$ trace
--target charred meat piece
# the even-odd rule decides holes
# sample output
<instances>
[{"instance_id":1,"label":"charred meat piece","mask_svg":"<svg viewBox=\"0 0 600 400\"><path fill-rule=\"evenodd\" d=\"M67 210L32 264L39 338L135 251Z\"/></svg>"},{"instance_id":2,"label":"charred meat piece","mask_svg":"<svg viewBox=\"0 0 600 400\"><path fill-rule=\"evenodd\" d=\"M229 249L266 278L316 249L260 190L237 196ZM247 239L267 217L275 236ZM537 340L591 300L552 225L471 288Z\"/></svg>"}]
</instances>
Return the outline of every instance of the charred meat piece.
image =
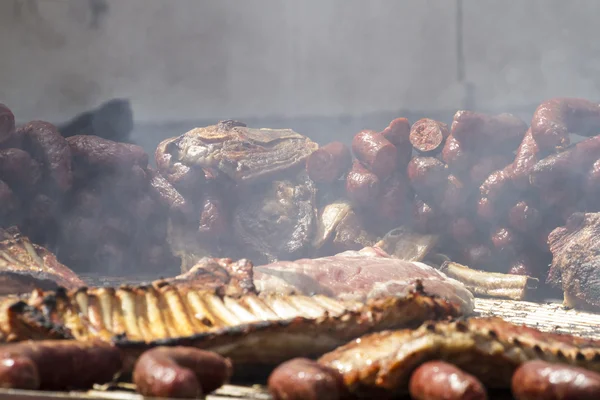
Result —
<instances>
[{"instance_id":1,"label":"charred meat piece","mask_svg":"<svg viewBox=\"0 0 600 400\"><path fill-rule=\"evenodd\" d=\"M402 296L414 289L416 285L422 285L426 293L439 296L456 305L468 314L473 310L473 296L462 284L427 265L419 262L410 262L392 258L380 249L372 247L356 251L348 251L332 256L313 259L303 259L295 261L282 261L254 268L255 287L262 293L302 293L307 295L322 294L342 299L361 301L382 296Z\"/></svg>"},{"instance_id":2,"label":"charred meat piece","mask_svg":"<svg viewBox=\"0 0 600 400\"><path fill-rule=\"evenodd\" d=\"M573 213L567 221L565 226L557 228L551 232L548 238L548 243L553 256L548 278L548 282L556 286L561 287L564 293L564 301L567 306L598 309L600 305L600 213Z\"/></svg>"},{"instance_id":3,"label":"charred meat piece","mask_svg":"<svg viewBox=\"0 0 600 400\"><path fill-rule=\"evenodd\" d=\"M36 288L47 290L55 289L60 286L70 289L86 286L84 282L72 271L57 260L55 255L44 248L34 244L26 237L21 235L15 228L4 230L0 229L0 295L26 293Z\"/></svg>"},{"instance_id":4,"label":"charred meat piece","mask_svg":"<svg viewBox=\"0 0 600 400\"><path fill-rule=\"evenodd\" d=\"M179 137L177 141L178 154L176 160L186 165L217 170L239 183L243 182L247 183L280 174L292 168L305 163L308 156L319 146L306 137L297 133L290 129L259 129L249 128L239 121L220 121L217 125L200 128L196 128Z\"/></svg>"},{"instance_id":5,"label":"charred meat piece","mask_svg":"<svg viewBox=\"0 0 600 400\"><path fill-rule=\"evenodd\" d=\"M245 364L274 365L295 357L316 357L366 333L395 328L414 327L428 320L434 320L463 315L460 309L447 301L415 291L404 296L374 299L367 302L340 301L323 296L269 296L245 295L241 297L220 296L211 291L171 285L110 288L91 288L74 291L35 292L29 297L4 298L0 303L0 331L3 341L14 341L49 338L87 341L95 338L114 343L125 352L127 366L146 349L158 346L189 346L216 352L231 359L236 368Z\"/></svg>"},{"instance_id":6,"label":"charred meat piece","mask_svg":"<svg viewBox=\"0 0 600 400\"><path fill-rule=\"evenodd\" d=\"M233 213L233 225L235 234L239 242L245 244L250 252L256 252L258 257L263 256L264 261L271 262L280 259L293 259L303 256L312 239L316 227L315 190L314 183L307 177L305 173L301 173L296 180L273 181L262 190L252 190L251 194L240 203Z\"/></svg>"},{"instance_id":7,"label":"charred meat piece","mask_svg":"<svg viewBox=\"0 0 600 400\"><path fill-rule=\"evenodd\" d=\"M511 324L498 318L474 318L464 321L427 323L416 330L387 331L364 336L321 357L318 361L321 365L338 370L343 376L346 387L355 395L364 396L378 394L379 398L408 393L409 379L417 367L431 360L440 360L452 364L481 381L488 389L501 388L510 389L512 376L519 365L530 360L543 359L547 361L577 366L596 372L600 371L600 341L594 341L572 336L541 332L533 328Z\"/></svg>"}]
</instances>

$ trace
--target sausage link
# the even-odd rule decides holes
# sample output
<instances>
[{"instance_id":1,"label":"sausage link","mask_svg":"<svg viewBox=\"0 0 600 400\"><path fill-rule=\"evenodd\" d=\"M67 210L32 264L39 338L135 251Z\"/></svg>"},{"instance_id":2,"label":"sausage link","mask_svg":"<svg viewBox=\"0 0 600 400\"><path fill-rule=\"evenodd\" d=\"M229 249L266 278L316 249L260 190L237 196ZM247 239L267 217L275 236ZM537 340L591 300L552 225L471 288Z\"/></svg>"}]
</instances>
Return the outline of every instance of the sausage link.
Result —
<instances>
[{"instance_id":1,"label":"sausage link","mask_svg":"<svg viewBox=\"0 0 600 400\"><path fill-rule=\"evenodd\" d=\"M14 115L10 109L5 105L0 103L0 143L4 142L13 136L15 132L15 119Z\"/></svg>"},{"instance_id":2,"label":"sausage link","mask_svg":"<svg viewBox=\"0 0 600 400\"><path fill-rule=\"evenodd\" d=\"M361 207L369 207L378 199L381 191L381 186L379 178L373 173L367 170L359 161L355 160L351 169L346 178L346 191L349 199L355 204Z\"/></svg>"},{"instance_id":3,"label":"sausage link","mask_svg":"<svg viewBox=\"0 0 600 400\"><path fill-rule=\"evenodd\" d=\"M600 398L600 374L582 368L560 364L554 364L539 360L525 362L514 373L512 379L512 392L517 400L595 400Z\"/></svg>"},{"instance_id":4,"label":"sausage link","mask_svg":"<svg viewBox=\"0 0 600 400\"><path fill-rule=\"evenodd\" d=\"M522 238L516 233L512 229L504 227L499 227L493 230L492 230L490 238L494 248L499 254L503 256L512 258L521 248L523 244Z\"/></svg>"},{"instance_id":5,"label":"sausage link","mask_svg":"<svg viewBox=\"0 0 600 400\"><path fill-rule=\"evenodd\" d=\"M95 384L101 384L111 381L114 375L122 370L122 355L118 349L106 343L100 342L85 342L61 340L47 340L45 341L32 341L6 345L0 347L0 386L4 388L52 390L81 389L91 388Z\"/></svg>"},{"instance_id":6,"label":"sausage link","mask_svg":"<svg viewBox=\"0 0 600 400\"><path fill-rule=\"evenodd\" d=\"M534 139L530 128L526 133L521 143L516 152L516 156L511 166L511 178L515 186L519 189L524 190L529 184L529 175L535 164L539 161L540 151L538 144Z\"/></svg>"},{"instance_id":7,"label":"sausage link","mask_svg":"<svg viewBox=\"0 0 600 400\"><path fill-rule=\"evenodd\" d=\"M344 397L346 392L341 374L337 370L321 365L315 361L303 358L298 358L286 362L278 366L271 374L268 379L268 388L274 400L340 400Z\"/></svg>"},{"instance_id":8,"label":"sausage link","mask_svg":"<svg viewBox=\"0 0 600 400\"><path fill-rule=\"evenodd\" d=\"M488 398L486 391L482 383L475 377L461 370L457 367L451 364L441 361L430 361L419 366L413 373L409 382L409 392L412 399L417 400L487 400Z\"/></svg>"},{"instance_id":9,"label":"sausage link","mask_svg":"<svg viewBox=\"0 0 600 400\"><path fill-rule=\"evenodd\" d=\"M94 170L104 170L127 169L137 165L146 170L148 163L148 155L140 146L129 144L116 142L96 136L86 135L76 135L66 139L73 155L73 163L77 166Z\"/></svg>"},{"instance_id":10,"label":"sausage link","mask_svg":"<svg viewBox=\"0 0 600 400\"><path fill-rule=\"evenodd\" d=\"M436 199L436 204L440 209L441 211L450 216L458 213L466 207L469 194L468 190L460 179L451 174L447 177L447 181L441 186L435 197Z\"/></svg>"},{"instance_id":11,"label":"sausage link","mask_svg":"<svg viewBox=\"0 0 600 400\"><path fill-rule=\"evenodd\" d=\"M451 133L454 138L471 149L485 148L494 152L498 150L499 145L505 150L513 151L521 141L527 129L527 124L516 116L506 113L492 116L481 113L470 111L458 111L454 117L451 128Z\"/></svg>"},{"instance_id":12,"label":"sausage link","mask_svg":"<svg viewBox=\"0 0 600 400\"><path fill-rule=\"evenodd\" d=\"M230 379L233 369L230 360L215 353L189 347L181 347L157 347L143 353L136 362L133 373L133 381L136 385L139 393L145 396L176 398L196 398L214 391Z\"/></svg>"},{"instance_id":13,"label":"sausage link","mask_svg":"<svg viewBox=\"0 0 600 400\"><path fill-rule=\"evenodd\" d=\"M149 169L148 173L150 177L149 188L150 195L153 195L156 201L173 212L182 214L183 215L191 215L193 210L192 206L184 198L161 174L156 171Z\"/></svg>"},{"instance_id":14,"label":"sausage link","mask_svg":"<svg viewBox=\"0 0 600 400\"><path fill-rule=\"evenodd\" d=\"M39 121L32 121L19 128L17 132L18 136L22 138L24 149L38 161L42 164L49 177L58 189L64 192L71 188L73 177L71 163L71 150L68 143L60 134L55 126L47 122Z\"/></svg>"},{"instance_id":15,"label":"sausage link","mask_svg":"<svg viewBox=\"0 0 600 400\"><path fill-rule=\"evenodd\" d=\"M0 179L4 180L12 189L18 193L31 193L34 188L41 179L41 172L39 163L33 160L29 154L23 150L14 148L0 149Z\"/></svg>"},{"instance_id":16,"label":"sausage link","mask_svg":"<svg viewBox=\"0 0 600 400\"><path fill-rule=\"evenodd\" d=\"M509 210L509 223L510 227L522 233L533 232L541 224L542 220L541 214L537 208L526 201L520 201Z\"/></svg>"},{"instance_id":17,"label":"sausage link","mask_svg":"<svg viewBox=\"0 0 600 400\"><path fill-rule=\"evenodd\" d=\"M600 133L600 104L583 99L575 98L552 98L540 104L534 113L531 124L532 135L540 148L545 151L551 151L557 148L566 148L570 143L569 133L576 133L583 136L592 136Z\"/></svg>"},{"instance_id":18,"label":"sausage link","mask_svg":"<svg viewBox=\"0 0 600 400\"><path fill-rule=\"evenodd\" d=\"M397 172L384 182L381 195L375 205L374 212L380 222L379 223L389 229L397 227L405 220L411 210L412 202L414 196L405 176Z\"/></svg>"},{"instance_id":19,"label":"sausage link","mask_svg":"<svg viewBox=\"0 0 600 400\"><path fill-rule=\"evenodd\" d=\"M433 157L414 157L407 166L407 175L412 186L416 193L426 198L431 196L432 194L440 191L440 187L444 186L447 182L449 173L443 162Z\"/></svg>"},{"instance_id":20,"label":"sausage link","mask_svg":"<svg viewBox=\"0 0 600 400\"><path fill-rule=\"evenodd\" d=\"M451 134L447 139L442 150L441 157L445 164L446 163L451 171L458 174L464 174L473 165L476 154L465 149L461 143Z\"/></svg>"},{"instance_id":21,"label":"sausage link","mask_svg":"<svg viewBox=\"0 0 600 400\"><path fill-rule=\"evenodd\" d=\"M344 144L340 142L332 142L314 151L306 160L306 168L308 175L314 182L321 183L331 183L339 178L343 175L348 172L352 165L352 157L349 148Z\"/></svg>"},{"instance_id":22,"label":"sausage link","mask_svg":"<svg viewBox=\"0 0 600 400\"><path fill-rule=\"evenodd\" d=\"M418 152L424 155L434 155L441 150L447 137L449 136L449 129L447 124L427 118L423 118L412 125L409 138L412 145Z\"/></svg>"},{"instance_id":23,"label":"sausage link","mask_svg":"<svg viewBox=\"0 0 600 400\"><path fill-rule=\"evenodd\" d=\"M381 134L377 132L369 130L363 130L354 136L352 143L352 150L355 156L367 169L375 174L381 180L388 178L397 166L397 150L395 146Z\"/></svg>"},{"instance_id":24,"label":"sausage link","mask_svg":"<svg viewBox=\"0 0 600 400\"><path fill-rule=\"evenodd\" d=\"M407 118L396 118L380 133L397 148L397 169L401 171L405 169L412 156L413 148L410 142L409 138L411 126Z\"/></svg>"}]
</instances>

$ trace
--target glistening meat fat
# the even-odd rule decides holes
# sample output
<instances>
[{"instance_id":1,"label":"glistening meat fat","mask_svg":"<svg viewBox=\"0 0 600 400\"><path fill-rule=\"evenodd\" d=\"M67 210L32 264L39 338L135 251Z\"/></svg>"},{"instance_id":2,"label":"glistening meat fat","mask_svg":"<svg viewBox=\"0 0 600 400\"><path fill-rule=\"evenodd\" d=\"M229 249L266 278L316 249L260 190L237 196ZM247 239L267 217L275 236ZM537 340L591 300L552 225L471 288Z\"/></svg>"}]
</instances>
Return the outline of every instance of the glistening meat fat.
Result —
<instances>
[{"instance_id":1,"label":"glistening meat fat","mask_svg":"<svg viewBox=\"0 0 600 400\"><path fill-rule=\"evenodd\" d=\"M381 249L374 247L367 247L359 251L347 251L333 256L311 259L303 259L295 261L281 261L254 268L254 284L261 293L301 293L307 295L320 294L347 300L361 301L382 296L403 296L412 291L419 280L427 294L439 296L459 306L464 313L472 312L474 305L474 297L463 284L448 277L443 273L421 262L408 262L391 257Z\"/></svg>"}]
</instances>

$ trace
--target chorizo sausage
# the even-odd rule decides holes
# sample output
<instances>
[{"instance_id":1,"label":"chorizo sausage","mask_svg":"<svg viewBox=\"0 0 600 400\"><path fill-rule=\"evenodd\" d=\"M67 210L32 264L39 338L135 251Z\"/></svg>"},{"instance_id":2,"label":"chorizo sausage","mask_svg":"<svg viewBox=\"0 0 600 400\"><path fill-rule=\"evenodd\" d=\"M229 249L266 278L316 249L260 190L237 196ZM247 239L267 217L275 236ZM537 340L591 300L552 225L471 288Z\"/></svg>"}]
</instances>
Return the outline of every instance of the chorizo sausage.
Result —
<instances>
[{"instance_id":1,"label":"chorizo sausage","mask_svg":"<svg viewBox=\"0 0 600 400\"><path fill-rule=\"evenodd\" d=\"M418 152L424 155L432 155L441 150L447 137L449 136L449 129L447 124L432 119L424 118L414 123L411 128L409 138L412 145Z\"/></svg>"},{"instance_id":2,"label":"chorizo sausage","mask_svg":"<svg viewBox=\"0 0 600 400\"><path fill-rule=\"evenodd\" d=\"M414 157L409 163L407 169L407 175L412 186L419 195L427 197L439 190L441 186L446 184L449 174L447 169L443 162L433 157Z\"/></svg>"},{"instance_id":3,"label":"chorizo sausage","mask_svg":"<svg viewBox=\"0 0 600 400\"><path fill-rule=\"evenodd\" d=\"M472 165L469 171L469 175L471 182L478 186L482 184L485 180L491 174L495 171L504 169L507 165L511 164L511 160L509 156L505 155L496 154L482 157L479 161Z\"/></svg>"},{"instance_id":4,"label":"chorizo sausage","mask_svg":"<svg viewBox=\"0 0 600 400\"><path fill-rule=\"evenodd\" d=\"M448 165L449 169L455 173L462 174L469 170L469 168L473 165L475 157L474 153L467 150L462 145L457 139L450 135L447 139L442 150L441 157L444 162Z\"/></svg>"},{"instance_id":5,"label":"chorizo sausage","mask_svg":"<svg viewBox=\"0 0 600 400\"><path fill-rule=\"evenodd\" d=\"M409 392L412 399L417 400L487 400L488 396L482 383L475 377L461 370L457 367L451 364L441 361L431 361L423 364L414 371L409 382Z\"/></svg>"},{"instance_id":6,"label":"chorizo sausage","mask_svg":"<svg viewBox=\"0 0 600 400\"><path fill-rule=\"evenodd\" d=\"M410 144L410 140L409 139L411 127L408 119L404 118L397 118L392 120L388 126L380 133L384 137L396 147L404 147Z\"/></svg>"},{"instance_id":7,"label":"chorizo sausage","mask_svg":"<svg viewBox=\"0 0 600 400\"><path fill-rule=\"evenodd\" d=\"M15 132L15 119L14 115L10 109L4 104L0 104L0 143L4 142L13 136Z\"/></svg>"},{"instance_id":8,"label":"chorizo sausage","mask_svg":"<svg viewBox=\"0 0 600 400\"><path fill-rule=\"evenodd\" d=\"M268 388L274 400L341 400L345 395L345 389L342 376L337 370L321 365L315 361L303 358L298 358L286 362L278 366L271 374L268 379Z\"/></svg>"},{"instance_id":9,"label":"chorizo sausage","mask_svg":"<svg viewBox=\"0 0 600 400\"><path fill-rule=\"evenodd\" d=\"M355 156L367 169L375 174L380 179L387 179L397 167L397 150L395 146L381 134L377 132L369 130L363 130L354 136L352 143L352 150Z\"/></svg>"},{"instance_id":10,"label":"chorizo sausage","mask_svg":"<svg viewBox=\"0 0 600 400\"><path fill-rule=\"evenodd\" d=\"M111 381L114 375L120 371L123 364L121 352L116 348L106 343L93 341L87 342L64 340L47 340L43 341L30 341L0 346L0 387L7 388L38 390L51 390L84 389L90 388L95 384L101 384Z\"/></svg>"},{"instance_id":11,"label":"chorizo sausage","mask_svg":"<svg viewBox=\"0 0 600 400\"><path fill-rule=\"evenodd\" d=\"M66 139L73 155L73 162L75 165L94 170L105 170L128 169L136 165L146 169L148 161L148 155L140 146L116 142L96 136L86 135L76 135Z\"/></svg>"},{"instance_id":12,"label":"chorizo sausage","mask_svg":"<svg viewBox=\"0 0 600 400\"><path fill-rule=\"evenodd\" d=\"M57 188L64 192L70 189L73 179L71 161L71 150L68 143L60 134L55 126L47 122L39 121L32 121L19 128L17 132L19 137L22 138L24 149L35 159L41 163L44 170Z\"/></svg>"},{"instance_id":13,"label":"chorizo sausage","mask_svg":"<svg viewBox=\"0 0 600 400\"><path fill-rule=\"evenodd\" d=\"M511 385L513 394L517 400L594 400L600 398L600 374L578 367L561 364L554 364L540 360L534 360L522 364L513 375Z\"/></svg>"},{"instance_id":14,"label":"chorizo sausage","mask_svg":"<svg viewBox=\"0 0 600 400\"><path fill-rule=\"evenodd\" d=\"M532 135L540 148L545 151L551 151L557 148L566 148L570 143L569 133L576 133L583 136L592 136L600 133L600 104L588 100L576 98L552 98L540 104L534 113L531 124L531 129Z\"/></svg>"},{"instance_id":15,"label":"chorizo sausage","mask_svg":"<svg viewBox=\"0 0 600 400\"><path fill-rule=\"evenodd\" d=\"M518 252L523 244L521 238L514 231L509 228L503 227L499 227L494 230L491 233L490 239L496 251L503 256L512 257Z\"/></svg>"},{"instance_id":16,"label":"chorizo sausage","mask_svg":"<svg viewBox=\"0 0 600 400\"><path fill-rule=\"evenodd\" d=\"M384 183L381 194L376 204L374 211L381 224L391 229L397 227L400 223L406 219L412 205L413 193L405 177L397 172L393 175Z\"/></svg>"},{"instance_id":17,"label":"chorizo sausage","mask_svg":"<svg viewBox=\"0 0 600 400\"><path fill-rule=\"evenodd\" d=\"M509 210L509 224L511 228L523 233L532 232L541 224L542 218L538 209L526 201L520 201Z\"/></svg>"},{"instance_id":18,"label":"chorizo sausage","mask_svg":"<svg viewBox=\"0 0 600 400\"><path fill-rule=\"evenodd\" d=\"M143 353L136 362L133 373L133 381L136 385L139 393L145 396L176 398L195 398L213 391L220 387L230 379L233 369L230 360L215 353L194 348L178 346L179 347L157 347Z\"/></svg>"},{"instance_id":19,"label":"chorizo sausage","mask_svg":"<svg viewBox=\"0 0 600 400\"><path fill-rule=\"evenodd\" d=\"M359 161L355 160L351 169L346 178L346 191L349 199L355 204L362 207L368 207L379 198L381 187L379 178L373 173L367 170Z\"/></svg>"},{"instance_id":20,"label":"chorizo sausage","mask_svg":"<svg viewBox=\"0 0 600 400\"><path fill-rule=\"evenodd\" d=\"M521 141L527 129L527 124L516 116L506 113L492 116L477 112L460 110L455 115L451 127L451 133L454 138L470 149L477 149L483 146L488 149L494 152L498 150L500 144L501 148L513 151Z\"/></svg>"},{"instance_id":21,"label":"chorizo sausage","mask_svg":"<svg viewBox=\"0 0 600 400\"><path fill-rule=\"evenodd\" d=\"M344 174L348 172L352 165L352 157L349 149L344 143L338 142L332 142L314 151L306 160L306 168L308 175L314 182L321 183L331 183L339 178Z\"/></svg>"},{"instance_id":22,"label":"chorizo sausage","mask_svg":"<svg viewBox=\"0 0 600 400\"><path fill-rule=\"evenodd\" d=\"M513 183L518 189L523 190L529 185L529 174L534 166L539 161L540 153L540 149L533 137L530 128L526 133L516 152L515 158L511 165L511 169L510 172Z\"/></svg>"}]
</instances>

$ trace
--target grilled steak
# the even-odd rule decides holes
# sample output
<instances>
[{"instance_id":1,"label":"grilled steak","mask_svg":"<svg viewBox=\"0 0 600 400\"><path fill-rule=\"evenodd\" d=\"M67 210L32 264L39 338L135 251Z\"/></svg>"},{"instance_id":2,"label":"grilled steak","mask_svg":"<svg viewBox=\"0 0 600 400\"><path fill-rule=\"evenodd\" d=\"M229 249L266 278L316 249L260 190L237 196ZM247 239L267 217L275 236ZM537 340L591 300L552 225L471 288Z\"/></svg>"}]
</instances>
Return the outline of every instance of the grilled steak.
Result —
<instances>
[{"instance_id":1,"label":"grilled steak","mask_svg":"<svg viewBox=\"0 0 600 400\"><path fill-rule=\"evenodd\" d=\"M420 365L430 360L444 360L475 376L489 388L509 388L513 373L519 365L529 360L542 359L550 362L574 365L594 371L600 371L600 342L567 335L543 333L533 328L515 325L496 318L473 318L466 321L427 323L416 330L385 331L361 337L321 357L318 363L337 370L343 375L346 386L356 395L371 398L386 398L408 392L408 382L413 371Z\"/></svg>"},{"instance_id":2,"label":"grilled steak","mask_svg":"<svg viewBox=\"0 0 600 400\"><path fill-rule=\"evenodd\" d=\"M59 262L54 255L46 249L30 242L28 238L22 235L14 227L7 230L0 229L0 295L15 294L31 292L34 288L40 288L44 290L50 290L62 287L73 289L86 285L74 272Z\"/></svg>"},{"instance_id":3,"label":"grilled steak","mask_svg":"<svg viewBox=\"0 0 600 400\"><path fill-rule=\"evenodd\" d=\"M562 287L564 294L564 301L567 306L587 308L600 308L600 213L574 213L567 221L566 226L557 228L548 236L548 243L553 256L551 267L548 278L548 282L556 286Z\"/></svg>"},{"instance_id":4,"label":"grilled steak","mask_svg":"<svg viewBox=\"0 0 600 400\"><path fill-rule=\"evenodd\" d=\"M146 348L159 345L185 345L212 350L230 358L236 363L270 364L301 356L317 356L366 333L401 327L415 327L425 321L461 315L461 310L447 301L416 291L401 297L390 297L371 300L364 304L351 301L342 302L323 296L260 296L249 294L239 297L220 296L211 291L196 290L187 285L181 286L165 284L142 287L100 288L82 289L68 292L63 290L47 292L35 291L28 297L10 297L0 301L0 333L4 342L32 339L66 339L87 340L96 338L116 344L134 356Z\"/></svg>"},{"instance_id":5,"label":"grilled steak","mask_svg":"<svg viewBox=\"0 0 600 400\"><path fill-rule=\"evenodd\" d=\"M410 262L392 258L379 248L368 247L358 251L348 251L332 256L313 259L304 259L291 262L283 261L254 268L254 284L261 293L301 293L307 295L320 294L338 298L360 301L381 296L402 296L414 289L417 280L422 284L426 293L442 297L457 305L466 313L470 313L475 305L473 295L459 282L450 278L428 265L418 262Z\"/></svg>"}]
</instances>

